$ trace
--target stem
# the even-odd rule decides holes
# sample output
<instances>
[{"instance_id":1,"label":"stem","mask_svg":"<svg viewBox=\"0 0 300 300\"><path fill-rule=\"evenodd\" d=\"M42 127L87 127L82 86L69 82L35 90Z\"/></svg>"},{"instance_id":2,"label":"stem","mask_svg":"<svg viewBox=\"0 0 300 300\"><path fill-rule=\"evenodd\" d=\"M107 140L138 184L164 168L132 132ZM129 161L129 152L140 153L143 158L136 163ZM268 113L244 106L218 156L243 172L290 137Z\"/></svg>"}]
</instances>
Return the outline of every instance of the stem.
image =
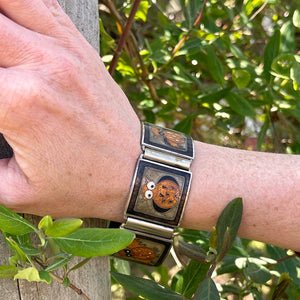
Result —
<instances>
[{"instance_id":1,"label":"stem","mask_svg":"<svg viewBox=\"0 0 300 300\"><path fill-rule=\"evenodd\" d=\"M129 34L130 40L128 40L128 44L132 49L137 58L140 65L141 71L141 79L138 78L138 72L135 72L138 80L140 80L146 84L149 90L151 97L151 98L156 104L160 104L160 100L156 92L156 90L152 82L149 78L149 72L139 52L137 42L134 35L130 29ZM124 25L122 18L116 9L112 1L108 0L102 0L103 4L107 7L116 20L120 25L122 27L122 31L123 31Z\"/></svg>"},{"instance_id":2,"label":"stem","mask_svg":"<svg viewBox=\"0 0 300 300\"><path fill-rule=\"evenodd\" d=\"M206 278L211 278L212 275L216 267L216 263L213 263L207 273Z\"/></svg>"},{"instance_id":3,"label":"stem","mask_svg":"<svg viewBox=\"0 0 300 300\"><path fill-rule=\"evenodd\" d=\"M250 17L249 22L253 20L266 6L268 4L269 0L266 0L260 8Z\"/></svg>"},{"instance_id":4,"label":"stem","mask_svg":"<svg viewBox=\"0 0 300 300\"><path fill-rule=\"evenodd\" d=\"M172 53L170 60L165 64L159 68L157 72L160 72L172 62L176 54L180 49L184 43L188 40L192 31L192 29L199 25L203 17L206 6L208 0L204 0L202 8L197 18L190 29L187 32L180 40L176 45L173 50Z\"/></svg>"},{"instance_id":5,"label":"stem","mask_svg":"<svg viewBox=\"0 0 300 300\"><path fill-rule=\"evenodd\" d=\"M293 258L297 256L296 253L295 254L286 256L281 258L276 261L276 263L267 265L266 267L269 269L270 269L274 266L282 262Z\"/></svg>"},{"instance_id":6,"label":"stem","mask_svg":"<svg viewBox=\"0 0 300 300\"><path fill-rule=\"evenodd\" d=\"M72 289L79 295L84 299L87 300L92 300L84 293L83 292L83 291L75 286L76 285L71 284L68 286ZM59 283L63 284L64 282L65 281L61 278L50 272L49 271L50 276Z\"/></svg>"},{"instance_id":7,"label":"stem","mask_svg":"<svg viewBox=\"0 0 300 300\"><path fill-rule=\"evenodd\" d=\"M199 25L203 17L206 6L207 0L204 0L202 8L197 18L193 24L191 29L189 29L185 36L179 41L175 47L172 52L172 58L176 54L184 43L189 37L192 31L192 29Z\"/></svg>"},{"instance_id":8,"label":"stem","mask_svg":"<svg viewBox=\"0 0 300 300\"><path fill-rule=\"evenodd\" d=\"M91 300L82 290L78 288L74 285L70 283L69 286L72 289L79 295L84 299L87 300ZM58 283L63 284L64 284L64 282L63 278L60 277L51 272L49 272L49 276L50 275L52 279L56 280ZM33 258L44 270L45 268L45 266L35 258Z\"/></svg>"},{"instance_id":9,"label":"stem","mask_svg":"<svg viewBox=\"0 0 300 300\"><path fill-rule=\"evenodd\" d=\"M127 37L129 33L135 16L140 4L141 0L135 0L128 19L126 23L119 41L118 46L111 63L109 68L109 72L112 76L113 75L115 70L120 56L124 47Z\"/></svg>"}]
</instances>

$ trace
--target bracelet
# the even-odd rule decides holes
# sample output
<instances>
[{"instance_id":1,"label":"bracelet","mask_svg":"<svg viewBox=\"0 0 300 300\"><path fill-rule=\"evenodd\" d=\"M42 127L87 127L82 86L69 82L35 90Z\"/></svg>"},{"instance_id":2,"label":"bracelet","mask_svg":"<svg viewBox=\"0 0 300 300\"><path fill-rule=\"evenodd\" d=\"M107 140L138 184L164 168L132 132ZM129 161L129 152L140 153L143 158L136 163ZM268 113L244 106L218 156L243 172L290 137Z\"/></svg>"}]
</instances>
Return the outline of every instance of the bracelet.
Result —
<instances>
[{"instance_id":1,"label":"bracelet","mask_svg":"<svg viewBox=\"0 0 300 300\"><path fill-rule=\"evenodd\" d=\"M138 160L131 188L130 195L125 215L126 222L121 225L121 227L134 232L136 236L133 242L124 249L114 254L116 257L154 266L160 265L167 255L173 243L174 230L179 226L189 192L192 174L189 170L194 156L194 146L191 137L179 132L147 123L143 123L142 146L143 153Z\"/></svg>"}]
</instances>

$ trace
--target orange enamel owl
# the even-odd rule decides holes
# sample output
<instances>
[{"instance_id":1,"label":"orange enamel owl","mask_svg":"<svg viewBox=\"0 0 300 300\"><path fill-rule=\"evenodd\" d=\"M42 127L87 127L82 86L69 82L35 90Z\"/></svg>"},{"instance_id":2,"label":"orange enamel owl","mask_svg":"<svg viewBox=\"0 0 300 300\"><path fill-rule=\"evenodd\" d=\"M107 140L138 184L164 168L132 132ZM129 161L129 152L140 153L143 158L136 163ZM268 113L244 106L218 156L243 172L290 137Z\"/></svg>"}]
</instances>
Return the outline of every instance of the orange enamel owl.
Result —
<instances>
[{"instance_id":1,"label":"orange enamel owl","mask_svg":"<svg viewBox=\"0 0 300 300\"><path fill-rule=\"evenodd\" d=\"M181 195L179 186L177 182L173 177L169 176L164 176L155 184L154 182L147 179L146 184L144 185L142 190L144 198L149 200L152 199L154 209L160 212L165 212L176 205L179 202Z\"/></svg>"},{"instance_id":2,"label":"orange enamel owl","mask_svg":"<svg viewBox=\"0 0 300 300\"><path fill-rule=\"evenodd\" d=\"M126 248L119 251L118 254L122 256L131 257L137 260L145 263L149 263L154 259L156 255L154 250L150 248L145 246L139 239L135 239L131 244L126 247Z\"/></svg>"},{"instance_id":3,"label":"orange enamel owl","mask_svg":"<svg viewBox=\"0 0 300 300\"><path fill-rule=\"evenodd\" d=\"M154 127L152 127L152 132L157 136L162 136L164 140L165 143L173 147L177 148L181 148L184 146L185 142L185 138L183 134L177 132L161 129Z\"/></svg>"}]
</instances>

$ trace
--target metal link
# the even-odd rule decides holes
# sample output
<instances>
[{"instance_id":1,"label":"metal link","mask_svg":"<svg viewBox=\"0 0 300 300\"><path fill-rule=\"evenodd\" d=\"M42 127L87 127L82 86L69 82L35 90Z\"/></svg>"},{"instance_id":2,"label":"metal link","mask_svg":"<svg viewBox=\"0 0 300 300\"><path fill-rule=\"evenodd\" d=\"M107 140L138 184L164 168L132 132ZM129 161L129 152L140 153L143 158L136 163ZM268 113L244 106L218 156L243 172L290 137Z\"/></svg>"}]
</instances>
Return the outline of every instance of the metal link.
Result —
<instances>
[{"instance_id":1,"label":"metal link","mask_svg":"<svg viewBox=\"0 0 300 300\"><path fill-rule=\"evenodd\" d=\"M191 165L192 161L191 159L188 159L168 153L169 152L164 152L153 149L147 148L145 148L143 158L147 159L172 166L174 167L178 167L182 169L189 170Z\"/></svg>"},{"instance_id":2,"label":"metal link","mask_svg":"<svg viewBox=\"0 0 300 300\"><path fill-rule=\"evenodd\" d=\"M164 237L162 238L172 239L174 230L174 228L160 225L152 223L153 222L148 222L134 218L130 217L128 217L125 224L122 226L127 229L138 231L142 233L147 233L151 235L154 235L158 237Z\"/></svg>"}]
</instances>

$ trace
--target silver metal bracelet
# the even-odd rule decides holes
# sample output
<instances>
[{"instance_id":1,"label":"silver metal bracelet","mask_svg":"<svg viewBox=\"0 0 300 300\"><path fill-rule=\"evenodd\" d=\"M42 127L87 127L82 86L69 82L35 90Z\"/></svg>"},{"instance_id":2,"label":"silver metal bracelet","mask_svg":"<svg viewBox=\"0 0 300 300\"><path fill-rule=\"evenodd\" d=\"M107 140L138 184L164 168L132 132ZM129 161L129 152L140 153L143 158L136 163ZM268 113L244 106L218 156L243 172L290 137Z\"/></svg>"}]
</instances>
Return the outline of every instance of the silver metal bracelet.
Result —
<instances>
[{"instance_id":1,"label":"silver metal bracelet","mask_svg":"<svg viewBox=\"0 0 300 300\"><path fill-rule=\"evenodd\" d=\"M139 158L136 169L131 188L130 196L125 214L126 222L120 226L135 233L136 237L134 241L124 249L115 254L115 256L137 262L155 266L160 265L168 253L172 245L174 232L179 225L189 193L192 175L190 171L190 167L194 156L194 146L191 137L182 133L173 130L167 129L148 123L143 123L143 129L142 142L141 142L143 153Z\"/></svg>"}]
</instances>

